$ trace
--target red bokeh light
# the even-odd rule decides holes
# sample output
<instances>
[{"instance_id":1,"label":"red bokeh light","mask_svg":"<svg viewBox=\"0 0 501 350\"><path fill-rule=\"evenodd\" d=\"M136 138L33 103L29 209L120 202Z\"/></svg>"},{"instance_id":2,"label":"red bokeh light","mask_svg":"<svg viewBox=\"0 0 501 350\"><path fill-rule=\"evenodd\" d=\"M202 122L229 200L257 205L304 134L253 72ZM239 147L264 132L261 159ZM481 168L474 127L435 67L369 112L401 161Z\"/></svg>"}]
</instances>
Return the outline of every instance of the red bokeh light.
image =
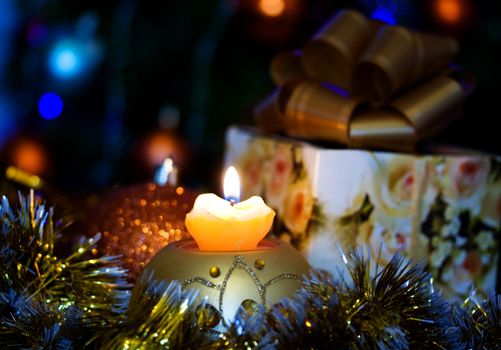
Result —
<instances>
[{"instance_id":1,"label":"red bokeh light","mask_svg":"<svg viewBox=\"0 0 501 350\"><path fill-rule=\"evenodd\" d=\"M438 17L444 22L451 24L455 24L460 22L464 16L464 5L461 0L438 0L435 4L435 10Z\"/></svg>"}]
</instances>

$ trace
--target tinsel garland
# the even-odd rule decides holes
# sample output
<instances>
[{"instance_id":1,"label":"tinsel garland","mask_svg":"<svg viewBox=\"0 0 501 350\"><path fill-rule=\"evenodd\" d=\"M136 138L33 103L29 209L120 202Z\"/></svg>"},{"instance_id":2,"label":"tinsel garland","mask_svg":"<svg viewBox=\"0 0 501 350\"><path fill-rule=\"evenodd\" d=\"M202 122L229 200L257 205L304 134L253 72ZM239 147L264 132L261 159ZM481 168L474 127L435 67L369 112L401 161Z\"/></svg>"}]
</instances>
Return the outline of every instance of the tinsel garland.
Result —
<instances>
[{"instance_id":1,"label":"tinsel garland","mask_svg":"<svg viewBox=\"0 0 501 350\"><path fill-rule=\"evenodd\" d=\"M64 224L54 221L52 209L48 209L32 195L26 197L20 196L17 204L12 206L4 196L0 205L0 345L6 348L41 349L72 349L81 348L128 349L501 349L501 297L492 293L485 299L473 293L462 304L446 302L434 287L432 278L421 264L414 265L404 258L396 255L385 267L374 266L375 273L371 274L371 263L360 251L343 256L350 276L336 275L314 269L304 281L304 286L293 299L285 299L266 310L258 305L249 310L242 307L223 333L216 333L205 328L208 316L196 300L196 291L182 289L178 282L153 281L148 275L138 286L146 286L131 297L131 286L126 283L126 271L120 268L118 257L92 257L89 253L99 237L82 241L69 256L60 256L55 249Z\"/></svg>"},{"instance_id":2,"label":"tinsel garland","mask_svg":"<svg viewBox=\"0 0 501 350\"><path fill-rule=\"evenodd\" d=\"M0 346L15 348L33 348L37 349L56 348L69 348L89 345L94 341L96 329L114 328L118 325L127 307L130 289L127 284L125 271L119 266L119 257L107 257L93 258L88 256L100 235L87 240L82 240L74 252L68 256L61 256L56 253L56 242L64 226L64 222L54 222L53 211L35 199L33 192L27 197L20 195L18 203L12 207L6 197L2 197L0 207Z\"/></svg>"}]
</instances>

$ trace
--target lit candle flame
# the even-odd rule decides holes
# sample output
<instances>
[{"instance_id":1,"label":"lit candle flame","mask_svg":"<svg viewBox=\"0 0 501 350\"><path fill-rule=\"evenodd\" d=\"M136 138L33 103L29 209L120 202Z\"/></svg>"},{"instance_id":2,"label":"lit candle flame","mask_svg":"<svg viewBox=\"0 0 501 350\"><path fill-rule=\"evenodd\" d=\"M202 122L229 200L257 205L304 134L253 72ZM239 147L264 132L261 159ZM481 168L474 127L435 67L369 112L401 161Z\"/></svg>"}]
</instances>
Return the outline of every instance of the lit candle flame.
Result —
<instances>
[{"instance_id":1,"label":"lit candle flame","mask_svg":"<svg viewBox=\"0 0 501 350\"><path fill-rule=\"evenodd\" d=\"M275 213L271 208L266 205L261 197L253 196L241 202L236 203L240 198L240 182L238 174L234 167L229 167L224 177L224 199L212 193L200 194L195 201L193 208L186 216L185 224L190 233L196 241L200 251L241 251L257 249L258 244L266 235L272 226Z\"/></svg>"},{"instance_id":2,"label":"lit candle flame","mask_svg":"<svg viewBox=\"0 0 501 350\"><path fill-rule=\"evenodd\" d=\"M239 176L236 170L232 165L227 170L224 177L224 185L223 183L224 191L225 200L238 202L240 199L240 183Z\"/></svg>"}]
</instances>

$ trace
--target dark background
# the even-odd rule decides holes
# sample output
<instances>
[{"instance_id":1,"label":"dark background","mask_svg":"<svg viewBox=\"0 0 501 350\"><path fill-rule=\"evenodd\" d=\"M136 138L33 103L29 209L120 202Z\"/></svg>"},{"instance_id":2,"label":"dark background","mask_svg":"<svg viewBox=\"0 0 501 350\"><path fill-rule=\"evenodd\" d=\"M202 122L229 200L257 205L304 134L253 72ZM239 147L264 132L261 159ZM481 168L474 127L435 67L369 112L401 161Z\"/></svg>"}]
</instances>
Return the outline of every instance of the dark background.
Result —
<instances>
[{"instance_id":1,"label":"dark background","mask_svg":"<svg viewBox=\"0 0 501 350\"><path fill-rule=\"evenodd\" d=\"M385 1L274 0L286 6L278 16L268 16L259 6L261 0L221 1L144 1L125 0L121 1L1 0L0 5L0 167L1 175L10 164L42 176L52 187L69 194L82 195L99 192L118 184L128 184L151 179L154 167L166 155L171 155L180 167L181 182L198 189L218 190L224 150L224 136L227 126L234 123L252 123L251 107L274 88L268 70L270 59L281 50L301 47L324 22L341 8L350 7L360 10L367 15L393 21L416 29L451 35L459 40L460 52L455 61L475 74L478 86L474 94L466 100L463 118L436 137L437 143L501 154L497 124L501 70L497 67L501 59L501 6L499 2L459 0ZM42 95L52 91L61 98L65 108L54 118L49 120L40 116L54 107L54 99L40 106Z\"/></svg>"}]
</instances>

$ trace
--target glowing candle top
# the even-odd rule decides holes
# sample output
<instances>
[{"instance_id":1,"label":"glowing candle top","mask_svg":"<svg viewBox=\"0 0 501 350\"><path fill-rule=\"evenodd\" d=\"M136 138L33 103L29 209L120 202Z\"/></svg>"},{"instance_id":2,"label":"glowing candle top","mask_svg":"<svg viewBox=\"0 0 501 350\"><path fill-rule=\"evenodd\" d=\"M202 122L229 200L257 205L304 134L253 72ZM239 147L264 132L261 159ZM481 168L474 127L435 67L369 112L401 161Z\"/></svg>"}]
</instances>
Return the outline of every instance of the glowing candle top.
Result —
<instances>
[{"instance_id":1,"label":"glowing candle top","mask_svg":"<svg viewBox=\"0 0 501 350\"><path fill-rule=\"evenodd\" d=\"M225 200L212 193L201 194L197 198L191 212L187 214L185 222L188 230L198 244L200 250L207 251L234 251L253 250L257 248L257 244L265 237L272 225L275 212L265 204L261 197L254 196L242 202L237 202L240 196L239 178L235 168L230 167L226 173L224 183Z\"/></svg>"}]
</instances>

